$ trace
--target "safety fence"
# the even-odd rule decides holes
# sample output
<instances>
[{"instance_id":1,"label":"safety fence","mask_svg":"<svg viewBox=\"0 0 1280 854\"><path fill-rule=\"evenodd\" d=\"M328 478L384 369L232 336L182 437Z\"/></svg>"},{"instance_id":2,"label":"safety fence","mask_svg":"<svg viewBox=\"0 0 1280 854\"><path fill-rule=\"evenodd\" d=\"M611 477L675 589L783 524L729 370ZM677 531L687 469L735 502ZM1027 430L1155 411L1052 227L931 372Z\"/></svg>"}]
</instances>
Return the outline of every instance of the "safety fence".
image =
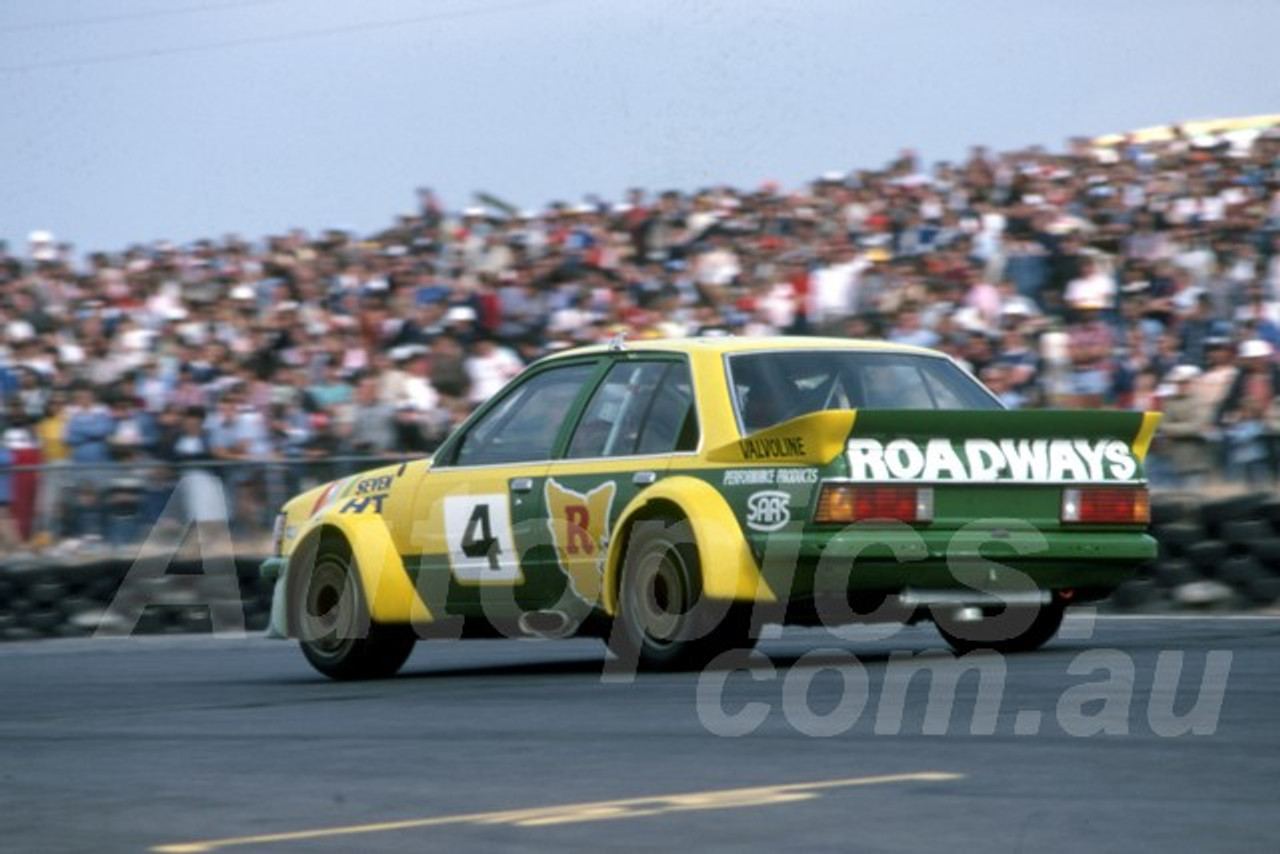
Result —
<instances>
[{"instance_id":1,"label":"safety fence","mask_svg":"<svg viewBox=\"0 0 1280 854\"><path fill-rule=\"evenodd\" d=\"M0 550L0 641L94 634L140 634L262 630L268 619L273 582L259 576L259 565L270 549L270 528L277 507L289 496L332 479L402 459L358 458L192 466L149 465L144 469L48 467L8 469L10 476L39 475L27 523L35 536L47 531L57 536L40 548L29 546ZM1159 544L1159 557L1102 604L1103 609L1136 612L1179 610L1230 611L1280 608L1280 495L1269 489L1232 494L1163 490L1153 494L1151 531ZM58 498L45 506L39 504L47 489Z\"/></svg>"},{"instance_id":2,"label":"safety fence","mask_svg":"<svg viewBox=\"0 0 1280 854\"><path fill-rule=\"evenodd\" d=\"M151 460L87 464L69 463L0 465L0 567L9 555L35 552L49 557L95 550L114 553L134 548L165 528L184 527L192 521L224 523L238 547L257 544L268 537L277 511L290 497L328 481L382 465L399 463L412 458L401 455L287 458L179 463ZM1261 458L1255 470L1218 467L1225 445L1198 437L1160 437L1146 465L1154 491L1166 494L1192 489L1203 495L1233 491L1276 489L1280 485L1270 457Z\"/></svg>"},{"instance_id":3,"label":"safety fence","mask_svg":"<svg viewBox=\"0 0 1280 854\"><path fill-rule=\"evenodd\" d=\"M0 520L9 530L0 530L0 556L36 552L56 557L63 553L128 551L157 534L193 522L223 522L237 543L250 543L269 535L276 512L292 496L339 477L408 459L404 457L344 456L340 457L175 463L161 461L17 465L0 468L0 496L9 495L7 507L0 506Z\"/></svg>"}]
</instances>

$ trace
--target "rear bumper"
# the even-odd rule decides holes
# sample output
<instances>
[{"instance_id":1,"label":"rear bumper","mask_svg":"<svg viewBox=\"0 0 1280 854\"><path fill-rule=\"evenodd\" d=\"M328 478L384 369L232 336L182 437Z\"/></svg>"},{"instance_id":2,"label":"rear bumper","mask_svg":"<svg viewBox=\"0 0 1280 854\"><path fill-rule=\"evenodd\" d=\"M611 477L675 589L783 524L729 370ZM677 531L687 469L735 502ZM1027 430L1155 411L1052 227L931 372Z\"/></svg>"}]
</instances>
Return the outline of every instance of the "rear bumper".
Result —
<instances>
[{"instance_id":1,"label":"rear bumper","mask_svg":"<svg viewBox=\"0 0 1280 854\"><path fill-rule=\"evenodd\" d=\"M863 526L826 536L802 535L772 535L759 557L766 582L782 598L792 599L847 592L900 593L907 590L1034 594L1038 591L1079 590L1096 599L1117 586L1157 555L1156 540L1141 531L1056 531L1047 533L1028 528L952 531L923 531L904 526L875 529Z\"/></svg>"}]
</instances>

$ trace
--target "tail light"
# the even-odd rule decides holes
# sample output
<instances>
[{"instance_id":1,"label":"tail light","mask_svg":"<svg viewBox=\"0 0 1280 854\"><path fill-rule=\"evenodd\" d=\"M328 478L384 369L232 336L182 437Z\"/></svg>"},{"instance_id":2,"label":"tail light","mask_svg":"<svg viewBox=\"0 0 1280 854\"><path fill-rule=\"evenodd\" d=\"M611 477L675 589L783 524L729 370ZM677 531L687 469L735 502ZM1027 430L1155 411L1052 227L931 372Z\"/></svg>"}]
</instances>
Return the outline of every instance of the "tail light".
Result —
<instances>
[{"instance_id":1,"label":"tail light","mask_svg":"<svg viewBox=\"0 0 1280 854\"><path fill-rule=\"evenodd\" d=\"M1150 523L1150 509L1149 492L1144 488L1072 488L1063 490L1062 498L1061 521L1065 524L1111 524L1144 525Z\"/></svg>"},{"instance_id":2,"label":"tail light","mask_svg":"<svg viewBox=\"0 0 1280 854\"><path fill-rule=\"evenodd\" d=\"M933 489L929 487L914 487L835 483L825 483L820 493L814 517L816 524L846 524L866 520L891 520L912 523L933 521Z\"/></svg>"}]
</instances>

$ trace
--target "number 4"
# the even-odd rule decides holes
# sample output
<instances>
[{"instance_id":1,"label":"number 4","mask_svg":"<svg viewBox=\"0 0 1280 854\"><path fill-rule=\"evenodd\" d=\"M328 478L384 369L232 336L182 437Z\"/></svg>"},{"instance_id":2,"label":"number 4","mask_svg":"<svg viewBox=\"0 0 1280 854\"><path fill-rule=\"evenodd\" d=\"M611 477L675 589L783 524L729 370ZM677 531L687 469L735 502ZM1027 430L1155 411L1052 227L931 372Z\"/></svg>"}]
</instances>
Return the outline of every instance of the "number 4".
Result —
<instances>
[{"instance_id":1,"label":"number 4","mask_svg":"<svg viewBox=\"0 0 1280 854\"><path fill-rule=\"evenodd\" d=\"M521 583L522 575L515 546L507 495L502 493L449 495L444 496L444 530L451 570L456 578L463 583Z\"/></svg>"},{"instance_id":2,"label":"number 4","mask_svg":"<svg viewBox=\"0 0 1280 854\"><path fill-rule=\"evenodd\" d=\"M499 556L501 552L497 538L493 536L488 504L476 505L467 523L461 545L464 554L470 558L487 558L491 570L500 571Z\"/></svg>"}]
</instances>

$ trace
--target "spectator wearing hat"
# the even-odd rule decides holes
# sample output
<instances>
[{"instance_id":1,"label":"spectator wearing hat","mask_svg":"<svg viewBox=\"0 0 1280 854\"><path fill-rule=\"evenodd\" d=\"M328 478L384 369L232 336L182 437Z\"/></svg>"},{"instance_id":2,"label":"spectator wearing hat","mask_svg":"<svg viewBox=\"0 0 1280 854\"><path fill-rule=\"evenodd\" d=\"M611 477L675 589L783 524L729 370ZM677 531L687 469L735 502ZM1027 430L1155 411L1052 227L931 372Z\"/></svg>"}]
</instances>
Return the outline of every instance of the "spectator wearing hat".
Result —
<instances>
[{"instance_id":1,"label":"spectator wearing hat","mask_svg":"<svg viewBox=\"0 0 1280 854\"><path fill-rule=\"evenodd\" d=\"M1226 453L1230 474L1251 484L1261 484L1280 476L1277 442L1280 431L1280 363L1275 362L1273 346L1262 339L1249 339L1240 344L1237 353L1240 368L1219 408L1216 420L1223 428L1227 444Z\"/></svg>"},{"instance_id":2,"label":"spectator wearing hat","mask_svg":"<svg viewBox=\"0 0 1280 854\"><path fill-rule=\"evenodd\" d=\"M859 315L895 313L902 303L913 299L918 300L923 296L920 287L913 287L911 281L904 276L900 267L894 265L894 255L886 245L872 245L856 264L852 306Z\"/></svg>"},{"instance_id":3,"label":"spectator wearing hat","mask_svg":"<svg viewBox=\"0 0 1280 854\"><path fill-rule=\"evenodd\" d=\"M1203 483L1215 471L1215 453L1207 437L1214 431L1215 410L1207 405L1204 397L1195 393L1196 384L1203 374L1196 365L1184 364L1176 366L1166 374L1164 385L1160 389L1160 410L1165 414L1158 434L1157 456L1165 459L1175 486L1195 486Z\"/></svg>"},{"instance_id":4,"label":"spectator wearing hat","mask_svg":"<svg viewBox=\"0 0 1280 854\"><path fill-rule=\"evenodd\" d=\"M425 346L417 345L410 348L404 359L403 377L398 396L394 400L397 404L406 403L415 411L424 415L428 415L438 408L440 401L439 394L431 380L432 364L429 351Z\"/></svg>"},{"instance_id":5,"label":"spectator wearing hat","mask_svg":"<svg viewBox=\"0 0 1280 854\"><path fill-rule=\"evenodd\" d=\"M391 405L394 409L397 434L396 445L401 451L418 452L433 449L442 437L449 419L447 411L442 408L440 395L432 382L432 362L429 349L421 345L412 345L393 352L397 360L397 370L393 372L390 385L383 377L381 400Z\"/></svg>"},{"instance_id":6,"label":"spectator wearing hat","mask_svg":"<svg viewBox=\"0 0 1280 854\"><path fill-rule=\"evenodd\" d=\"M1044 324L1043 313L1035 300L1018 292L1014 281L1007 275L998 282L998 312L992 328L997 329L1002 328L1011 323L1037 328Z\"/></svg>"}]
</instances>

